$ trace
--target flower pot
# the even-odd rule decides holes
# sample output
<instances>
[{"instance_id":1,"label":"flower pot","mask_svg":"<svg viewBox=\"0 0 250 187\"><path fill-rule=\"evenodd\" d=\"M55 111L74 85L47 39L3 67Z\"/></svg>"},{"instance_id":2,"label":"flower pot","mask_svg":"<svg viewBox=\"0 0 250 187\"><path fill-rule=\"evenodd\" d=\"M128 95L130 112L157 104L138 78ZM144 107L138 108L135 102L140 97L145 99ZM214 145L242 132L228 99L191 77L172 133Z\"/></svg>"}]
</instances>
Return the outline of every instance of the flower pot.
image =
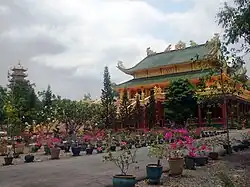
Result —
<instances>
[{"instance_id":1,"label":"flower pot","mask_svg":"<svg viewBox=\"0 0 250 187\"><path fill-rule=\"evenodd\" d=\"M132 175L116 175L114 176L113 177L113 187L135 187L136 181L135 177Z\"/></svg>"},{"instance_id":2,"label":"flower pot","mask_svg":"<svg viewBox=\"0 0 250 187\"><path fill-rule=\"evenodd\" d=\"M87 156L88 155L92 155L93 151L93 148L87 148L86 151Z\"/></svg>"},{"instance_id":3,"label":"flower pot","mask_svg":"<svg viewBox=\"0 0 250 187\"><path fill-rule=\"evenodd\" d=\"M158 184L160 183L160 179L162 175L162 173L163 167L161 165L153 164L148 164L146 167L147 177L149 181L150 184Z\"/></svg>"},{"instance_id":4,"label":"flower pot","mask_svg":"<svg viewBox=\"0 0 250 187\"><path fill-rule=\"evenodd\" d=\"M114 152L115 150L116 152L116 146L110 146L110 151Z\"/></svg>"},{"instance_id":5,"label":"flower pot","mask_svg":"<svg viewBox=\"0 0 250 187\"><path fill-rule=\"evenodd\" d=\"M79 156L81 151L81 147L72 147L71 150L73 154L73 156Z\"/></svg>"},{"instance_id":6,"label":"flower pot","mask_svg":"<svg viewBox=\"0 0 250 187\"><path fill-rule=\"evenodd\" d=\"M51 153L51 159L59 159L60 152L60 148L52 148L50 149Z\"/></svg>"},{"instance_id":7,"label":"flower pot","mask_svg":"<svg viewBox=\"0 0 250 187\"><path fill-rule=\"evenodd\" d=\"M210 152L209 154L209 158L211 158L213 160L217 160L219 155L219 153L217 152Z\"/></svg>"},{"instance_id":8,"label":"flower pot","mask_svg":"<svg viewBox=\"0 0 250 187\"><path fill-rule=\"evenodd\" d=\"M34 161L34 155L26 155L24 158L26 163L29 163Z\"/></svg>"},{"instance_id":9,"label":"flower pot","mask_svg":"<svg viewBox=\"0 0 250 187\"><path fill-rule=\"evenodd\" d=\"M185 156L184 160L185 162L185 168L191 170L195 170L196 169L195 166L194 158L189 156Z\"/></svg>"},{"instance_id":10,"label":"flower pot","mask_svg":"<svg viewBox=\"0 0 250 187\"><path fill-rule=\"evenodd\" d=\"M168 161L170 169L170 175L174 176L177 175L181 175L183 173L184 163L184 159L182 158L178 158L174 159L168 159Z\"/></svg>"},{"instance_id":11,"label":"flower pot","mask_svg":"<svg viewBox=\"0 0 250 187\"><path fill-rule=\"evenodd\" d=\"M233 145L235 146L232 146L233 151L238 152L239 150L239 146L237 145Z\"/></svg>"},{"instance_id":12,"label":"flower pot","mask_svg":"<svg viewBox=\"0 0 250 187\"><path fill-rule=\"evenodd\" d=\"M194 159L196 166L204 166L208 161L208 157L200 156L196 157L194 157Z\"/></svg>"},{"instance_id":13,"label":"flower pot","mask_svg":"<svg viewBox=\"0 0 250 187\"><path fill-rule=\"evenodd\" d=\"M6 155L7 151L7 146L0 146L0 154L1 156Z\"/></svg>"},{"instance_id":14,"label":"flower pot","mask_svg":"<svg viewBox=\"0 0 250 187\"><path fill-rule=\"evenodd\" d=\"M242 143L243 144L247 146L248 148L250 145L250 144L249 140L243 140Z\"/></svg>"},{"instance_id":15,"label":"flower pot","mask_svg":"<svg viewBox=\"0 0 250 187\"><path fill-rule=\"evenodd\" d=\"M12 165L13 159L13 157L4 157L4 161L5 161L4 165Z\"/></svg>"},{"instance_id":16,"label":"flower pot","mask_svg":"<svg viewBox=\"0 0 250 187\"><path fill-rule=\"evenodd\" d=\"M13 158L17 159L18 157L19 159L20 154L18 153L13 153Z\"/></svg>"},{"instance_id":17,"label":"flower pot","mask_svg":"<svg viewBox=\"0 0 250 187\"><path fill-rule=\"evenodd\" d=\"M25 145L26 144L19 144L15 145L15 152L21 154L23 154L24 149Z\"/></svg>"},{"instance_id":18,"label":"flower pot","mask_svg":"<svg viewBox=\"0 0 250 187\"><path fill-rule=\"evenodd\" d=\"M64 147L64 151L65 153L69 153L70 151L70 145L65 145Z\"/></svg>"}]
</instances>

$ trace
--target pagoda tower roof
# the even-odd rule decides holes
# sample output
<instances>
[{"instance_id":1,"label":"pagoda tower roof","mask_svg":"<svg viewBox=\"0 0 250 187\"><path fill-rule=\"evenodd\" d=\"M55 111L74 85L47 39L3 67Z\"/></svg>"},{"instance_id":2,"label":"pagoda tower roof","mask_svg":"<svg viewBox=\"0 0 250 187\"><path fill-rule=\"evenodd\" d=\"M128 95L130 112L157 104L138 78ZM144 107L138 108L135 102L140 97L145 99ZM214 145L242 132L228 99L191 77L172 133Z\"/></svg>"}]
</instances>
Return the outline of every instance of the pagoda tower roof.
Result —
<instances>
[{"instance_id":1,"label":"pagoda tower roof","mask_svg":"<svg viewBox=\"0 0 250 187\"><path fill-rule=\"evenodd\" d=\"M209 47L205 44L197 45L175 50L170 50L158 53L153 53L148 55L142 60L134 66L130 68L126 68L121 64L123 63L118 63L117 68L123 72L130 75L134 75L135 72L154 68L158 68L170 65L179 64L187 62L190 62L191 60L195 60L196 56L199 60L205 59L207 55L209 55L210 51Z\"/></svg>"},{"instance_id":2,"label":"pagoda tower roof","mask_svg":"<svg viewBox=\"0 0 250 187\"><path fill-rule=\"evenodd\" d=\"M13 67L14 68L11 68L12 71L16 71L16 70L25 72L29 69L24 68L21 64L19 60L19 62L18 65Z\"/></svg>"}]
</instances>

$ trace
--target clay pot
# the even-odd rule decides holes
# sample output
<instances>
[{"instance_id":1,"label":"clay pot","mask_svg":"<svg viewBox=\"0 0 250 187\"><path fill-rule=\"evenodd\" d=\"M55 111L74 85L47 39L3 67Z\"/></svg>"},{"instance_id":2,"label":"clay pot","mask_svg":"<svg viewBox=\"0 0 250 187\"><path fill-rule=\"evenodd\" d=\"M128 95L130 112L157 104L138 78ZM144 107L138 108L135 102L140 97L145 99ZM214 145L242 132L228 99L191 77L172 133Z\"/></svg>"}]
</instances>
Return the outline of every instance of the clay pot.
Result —
<instances>
[{"instance_id":1,"label":"clay pot","mask_svg":"<svg viewBox=\"0 0 250 187\"><path fill-rule=\"evenodd\" d=\"M184 160L183 158L179 158L171 159L173 158L169 159L168 160L168 161L170 169L170 175L174 176L178 175L182 175L184 166Z\"/></svg>"},{"instance_id":2,"label":"clay pot","mask_svg":"<svg viewBox=\"0 0 250 187\"><path fill-rule=\"evenodd\" d=\"M49 149L51 150L51 159L59 159L60 152L60 148L53 148Z\"/></svg>"}]
</instances>

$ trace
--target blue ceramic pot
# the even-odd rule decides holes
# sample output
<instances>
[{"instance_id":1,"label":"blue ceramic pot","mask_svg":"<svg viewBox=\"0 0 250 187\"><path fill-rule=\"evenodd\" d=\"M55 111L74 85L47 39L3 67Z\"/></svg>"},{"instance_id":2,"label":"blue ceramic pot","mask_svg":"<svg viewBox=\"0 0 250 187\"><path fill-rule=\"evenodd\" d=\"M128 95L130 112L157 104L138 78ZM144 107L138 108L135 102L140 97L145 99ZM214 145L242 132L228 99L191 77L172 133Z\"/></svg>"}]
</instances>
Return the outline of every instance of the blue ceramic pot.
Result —
<instances>
[{"instance_id":1,"label":"blue ceramic pot","mask_svg":"<svg viewBox=\"0 0 250 187\"><path fill-rule=\"evenodd\" d=\"M162 172L163 168L160 164L160 166L156 164L148 164L146 167L147 177L149 181L150 184L158 184L160 183L160 179L162 175Z\"/></svg>"},{"instance_id":2,"label":"blue ceramic pot","mask_svg":"<svg viewBox=\"0 0 250 187\"><path fill-rule=\"evenodd\" d=\"M116 187L135 187L136 181L135 177L132 175L117 175L113 176L113 186Z\"/></svg>"},{"instance_id":3,"label":"blue ceramic pot","mask_svg":"<svg viewBox=\"0 0 250 187\"><path fill-rule=\"evenodd\" d=\"M208 157L205 157L201 156L199 157L194 157L195 164L198 166L203 166L207 164L208 162Z\"/></svg>"},{"instance_id":4,"label":"blue ceramic pot","mask_svg":"<svg viewBox=\"0 0 250 187\"><path fill-rule=\"evenodd\" d=\"M71 150L72 150L73 156L79 156L80 155L81 147L72 147Z\"/></svg>"}]
</instances>

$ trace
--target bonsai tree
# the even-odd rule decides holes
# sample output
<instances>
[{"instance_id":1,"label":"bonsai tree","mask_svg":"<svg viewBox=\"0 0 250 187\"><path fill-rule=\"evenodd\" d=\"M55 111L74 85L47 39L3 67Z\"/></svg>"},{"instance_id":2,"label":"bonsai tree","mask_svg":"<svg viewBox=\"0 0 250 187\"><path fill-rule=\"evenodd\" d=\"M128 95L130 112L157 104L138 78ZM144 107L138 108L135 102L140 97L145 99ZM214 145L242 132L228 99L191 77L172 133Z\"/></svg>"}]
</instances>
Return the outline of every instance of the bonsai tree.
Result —
<instances>
[{"instance_id":1,"label":"bonsai tree","mask_svg":"<svg viewBox=\"0 0 250 187\"><path fill-rule=\"evenodd\" d=\"M117 153L113 153L110 149L110 147L114 144L112 136L113 137L111 133L110 132L107 136L107 142L108 150L106 155L104 155L104 161L108 161L112 162L120 169L121 173L121 175L126 176L127 176L128 168L129 170L130 165L137 163L136 159L136 155L137 149L128 149L128 148L126 145L124 148L121 152Z\"/></svg>"},{"instance_id":2,"label":"bonsai tree","mask_svg":"<svg viewBox=\"0 0 250 187\"><path fill-rule=\"evenodd\" d=\"M163 159L166 155L166 144L155 144L151 146L148 153L148 156L151 157L153 156L157 158L157 166L161 166L161 159Z\"/></svg>"}]
</instances>

